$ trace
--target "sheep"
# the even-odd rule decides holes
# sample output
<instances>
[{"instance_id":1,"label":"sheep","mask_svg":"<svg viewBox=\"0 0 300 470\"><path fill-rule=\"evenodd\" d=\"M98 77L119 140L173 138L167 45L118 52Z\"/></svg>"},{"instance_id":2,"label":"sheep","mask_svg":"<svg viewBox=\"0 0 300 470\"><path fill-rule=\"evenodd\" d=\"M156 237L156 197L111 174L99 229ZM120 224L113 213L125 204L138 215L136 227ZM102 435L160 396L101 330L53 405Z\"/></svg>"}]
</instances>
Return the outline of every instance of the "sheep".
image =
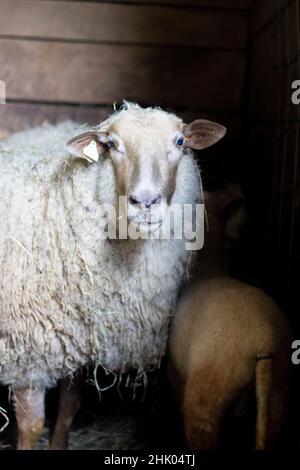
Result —
<instances>
[{"instance_id":1,"label":"sheep","mask_svg":"<svg viewBox=\"0 0 300 470\"><path fill-rule=\"evenodd\" d=\"M225 135L225 127L205 120L198 120L186 125L180 118L159 108L142 108L137 104L125 103L123 107L97 126L83 133L78 124L69 121L52 126L41 127L20 132L0 143L0 209L1 227L0 252L0 382L10 387L13 395L18 429L18 449L33 448L43 429L45 390L56 385L61 378L65 382L76 377L76 371L89 364L102 367L116 375L136 369L138 378L159 364L165 353L169 324L179 287L185 277L190 257L184 239L162 239L154 235L167 224L172 204L191 204L193 208L201 201L201 177L192 151L213 145ZM125 218L141 237L125 237L116 230L116 237L106 237L109 223L113 221L107 213L108 206L118 209L125 197ZM59 418L52 440L54 449L66 445L68 427L80 401L75 393L67 417Z\"/></svg>"},{"instance_id":2,"label":"sheep","mask_svg":"<svg viewBox=\"0 0 300 470\"><path fill-rule=\"evenodd\" d=\"M219 445L220 427L225 410L250 387L256 386L257 409L256 432L256 449L269 449L279 441L280 430L286 416L290 371L290 356L291 334L288 324L278 306L262 290L230 277L225 260L228 250L224 248L228 227L235 235L238 227L245 218L243 206L233 214L236 220L235 229L232 221L222 218L231 203L238 199L243 202L235 187L214 193L208 193L205 197L207 209L209 230L206 236L203 250L199 257L199 273L183 291L177 304L169 338L167 371L170 383L180 406L186 440L190 449L206 450L215 448Z\"/></svg>"}]
</instances>

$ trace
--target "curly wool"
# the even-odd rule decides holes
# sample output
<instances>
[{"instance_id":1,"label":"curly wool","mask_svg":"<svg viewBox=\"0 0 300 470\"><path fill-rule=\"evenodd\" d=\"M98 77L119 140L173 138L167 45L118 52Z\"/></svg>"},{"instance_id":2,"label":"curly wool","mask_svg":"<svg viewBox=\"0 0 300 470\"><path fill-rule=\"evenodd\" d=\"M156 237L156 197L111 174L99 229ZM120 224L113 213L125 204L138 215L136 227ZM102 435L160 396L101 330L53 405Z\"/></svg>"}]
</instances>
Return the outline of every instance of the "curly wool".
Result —
<instances>
[{"instance_id":1,"label":"curly wool","mask_svg":"<svg viewBox=\"0 0 300 470\"><path fill-rule=\"evenodd\" d=\"M62 377L89 363L101 364L109 370L123 372L131 368L141 371L157 365L165 352L169 323L179 286L185 275L189 255L183 240L103 240L100 235L103 225L102 203L115 203L116 197L114 173L110 159L102 158L94 165L67 155L65 145L78 129L78 124L65 122L58 125L37 128L16 134L0 144L0 211L1 225L0 248L0 379L2 383L16 387L41 385L52 386ZM200 186L198 169L191 155L184 155L179 165L174 201L184 203L195 203L199 196Z\"/></svg>"}]
</instances>

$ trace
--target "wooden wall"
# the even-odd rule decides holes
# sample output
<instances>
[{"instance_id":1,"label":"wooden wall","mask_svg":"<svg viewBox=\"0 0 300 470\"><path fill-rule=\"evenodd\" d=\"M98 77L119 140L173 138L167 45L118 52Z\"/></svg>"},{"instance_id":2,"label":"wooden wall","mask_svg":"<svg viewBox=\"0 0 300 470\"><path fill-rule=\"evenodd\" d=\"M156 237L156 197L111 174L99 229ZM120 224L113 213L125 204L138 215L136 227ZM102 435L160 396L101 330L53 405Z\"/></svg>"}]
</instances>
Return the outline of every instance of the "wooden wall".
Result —
<instances>
[{"instance_id":1,"label":"wooden wall","mask_svg":"<svg viewBox=\"0 0 300 470\"><path fill-rule=\"evenodd\" d=\"M124 0L114 1L0 0L0 80L5 80L7 92L7 105L0 105L0 130L9 132L48 120L52 122L68 117L78 120L95 122L101 120L110 111L113 102L125 99L175 109L188 118L197 115L212 117L218 116L233 132L238 128L241 99L244 89L247 58L248 16L249 0Z\"/></svg>"},{"instance_id":2,"label":"wooden wall","mask_svg":"<svg viewBox=\"0 0 300 470\"><path fill-rule=\"evenodd\" d=\"M261 228L260 243L260 263L265 265L265 274L274 292L286 303L291 300L290 309L294 300L300 308L298 289L300 254L299 243L300 231L300 106L296 106L291 102L292 91L291 87L293 80L300 79L300 0L256 0L253 12L249 109L249 128L252 144L252 181L259 190L258 212L258 223ZM300 321L297 321L300 329Z\"/></svg>"}]
</instances>

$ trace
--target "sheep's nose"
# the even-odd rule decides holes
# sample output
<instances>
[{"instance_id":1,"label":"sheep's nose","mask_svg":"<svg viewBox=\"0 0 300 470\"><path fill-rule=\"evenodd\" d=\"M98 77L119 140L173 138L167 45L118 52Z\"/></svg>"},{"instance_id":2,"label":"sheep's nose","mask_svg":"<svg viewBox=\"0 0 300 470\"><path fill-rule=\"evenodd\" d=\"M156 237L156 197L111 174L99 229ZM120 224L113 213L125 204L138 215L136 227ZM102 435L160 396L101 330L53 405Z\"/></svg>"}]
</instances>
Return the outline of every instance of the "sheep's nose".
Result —
<instances>
[{"instance_id":1,"label":"sheep's nose","mask_svg":"<svg viewBox=\"0 0 300 470\"><path fill-rule=\"evenodd\" d=\"M129 200L130 204L135 205L139 204L143 206L148 209L153 205L155 204L159 204L160 203L162 198L160 194L158 194L154 196L148 197L144 197L132 194L129 196Z\"/></svg>"}]
</instances>

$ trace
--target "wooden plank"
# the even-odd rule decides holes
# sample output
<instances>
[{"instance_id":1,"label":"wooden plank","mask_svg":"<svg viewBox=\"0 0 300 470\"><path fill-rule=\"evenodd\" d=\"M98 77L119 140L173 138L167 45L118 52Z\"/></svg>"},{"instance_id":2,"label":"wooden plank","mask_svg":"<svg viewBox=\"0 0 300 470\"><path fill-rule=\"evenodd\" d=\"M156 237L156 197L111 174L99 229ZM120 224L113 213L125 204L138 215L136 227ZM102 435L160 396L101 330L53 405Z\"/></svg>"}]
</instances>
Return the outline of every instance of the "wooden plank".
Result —
<instances>
[{"instance_id":1,"label":"wooden plank","mask_svg":"<svg viewBox=\"0 0 300 470\"><path fill-rule=\"evenodd\" d=\"M300 59L296 60L299 49L300 38L297 39L298 14L295 3L291 3L289 7L282 12L281 22L276 22L271 26L263 31L260 35L254 38L252 45L252 67L250 85L251 83L251 96L250 111L253 117L267 121L272 121L279 120L283 122L291 122L300 117L300 107L292 104L291 100L292 92L291 85L294 80L299 79L300 73Z\"/></svg>"},{"instance_id":2,"label":"wooden plank","mask_svg":"<svg viewBox=\"0 0 300 470\"><path fill-rule=\"evenodd\" d=\"M265 26L267 22L271 20L275 15L278 10L279 3L273 0L253 0L252 17L252 23L251 28L253 33L256 34L261 28Z\"/></svg>"},{"instance_id":3,"label":"wooden plank","mask_svg":"<svg viewBox=\"0 0 300 470\"><path fill-rule=\"evenodd\" d=\"M276 69L277 75L281 77L281 93L284 105L282 112L282 119L291 123L300 120L300 105L294 105L291 98L294 91L291 87L293 80L300 80L300 59L299 54L300 42L300 38L298 30L299 24L300 5L297 6L295 1L286 8L282 14L282 18L280 30L281 34L282 51L280 59ZM290 155L295 154L292 149ZM294 139L287 139L294 141Z\"/></svg>"},{"instance_id":4,"label":"wooden plank","mask_svg":"<svg viewBox=\"0 0 300 470\"><path fill-rule=\"evenodd\" d=\"M138 4L148 4L166 6L177 6L188 7L192 6L195 7L216 8L229 9L233 8L240 9L246 9L250 7L253 0L103 0L103 2L115 3ZM90 2L97 2L100 0L78 0L83 3ZM75 1L73 0L64 0L67 1Z\"/></svg>"},{"instance_id":5,"label":"wooden plank","mask_svg":"<svg viewBox=\"0 0 300 470\"><path fill-rule=\"evenodd\" d=\"M1 79L6 82L7 98L72 103L108 104L125 99L139 102L186 108L207 109L238 110L244 80L246 56L241 52L209 51L193 49L141 47L49 42L1 39L0 46Z\"/></svg>"},{"instance_id":6,"label":"wooden plank","mask_svg":"<svg viewBox=\"0 0 300 470\"><path fill-rule=\"evenodd\" d=\"M98 107L100 108L92 107L70 106L39 104L17 103L7 103L4 105L0 105L0 136L4 137L8 134L26 129L34 126L45 125L48 123L55 123L67 120L72 120L81 123L88 123L92 125L97 124L103 120L113 111L112 108Z\"/></svg>"},{"instance_id":7,"label":"wooden plank","mask_svg":"<svg viewBox=\"0 0 300 470\"><path fill-rule=\"evenodd\" d=\"M252 13L252 33L257 34L265 28L272 27L272 23L274 22L279 24L284 22L284 16L287 10L296 10L296 6L297 0L281 0L281 2L277 2L273 0L254 0L253 4ZM297 22L298 18L294 16L291 18L291 22Z\"/></svg>"},{"instance_id":8,"label":"wooden plank","mask_svg":"<svg viewBox=\"0 0 300 470\"><path fill-rule=\"evenodd\" d=\"M250 77L250 102L249 111L252 118L267 121L273 121L277 119L278 115L278 108L281 99L280 92L280 81L281 77L276 69L279 58L279 34L278 30L274 30L270 28L253 41L252 48L251 66Z\"/></svg>"},{"instance_id":9,"label":"wooden plank","mask_svg":"<svg viewBox=\"0 0 300 470\"><path fill-rule=\"evenodd\" d=\"M0 139L11 133L27 129L34 126L43 125L50 123L55 123L70 119L79 123L97 124L105 119L108 115L112 113L114 109L107 107L67 106L68 105L47 104L9 103L5 105L0 105ZM235 137L240 133L240 123L238 119L227 115L218 115L218 113L211 113L187 110L183 111L174 112L184 119L185 122L190 122L195 119L200 118L213 120L221 123L227 127L229 139Z\"/></svg>"},{"instance_id":10,"label":"wooden plank","mask_svg":"<svg viewBox=\"0 0 300 470\"><path fill-rule=\"evenodd\" d=\"M125 5L106 3L89 3L58 1L17 0L0 0L0 35L19 37L100 42L107 43L119 43L149 45L171 45L244 49L247 41L247 26L245 17L235 12L221 12L197 9L196 10L186 9L163 8L156 6L147 6Z\"/></svg>"}]
</instances>

